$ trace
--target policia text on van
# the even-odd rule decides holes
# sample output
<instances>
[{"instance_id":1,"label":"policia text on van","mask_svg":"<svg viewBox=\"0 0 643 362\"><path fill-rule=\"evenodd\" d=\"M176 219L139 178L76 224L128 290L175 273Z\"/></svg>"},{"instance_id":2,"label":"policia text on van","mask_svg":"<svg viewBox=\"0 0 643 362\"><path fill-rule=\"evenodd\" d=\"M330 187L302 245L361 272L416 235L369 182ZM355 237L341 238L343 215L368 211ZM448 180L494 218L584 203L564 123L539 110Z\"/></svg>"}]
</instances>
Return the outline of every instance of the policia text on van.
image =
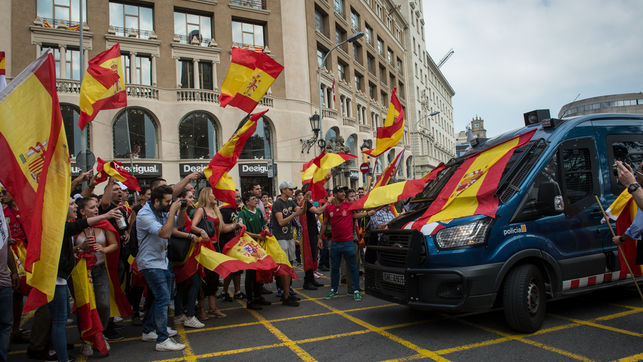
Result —
<instances>
[{"instance_id":1,"label":"policia text on van","mask_svg":"<svg viewBox=\"0 0 643 362\"><path fill-rule=\"evenodd\" d=\"M366 241L366 293L419 309L451 311L483 311L499 306L504 308L506 320L513 329L529 333L541 328L547 300L607 287L632 283L626 268L621 265L607 225L601 223L602 215L593 195L598 195L604 205L610 205L623 190L611 168L615 161L620 160L636 166L643 161L643 115L597 114L562 120L549 118L549 111L540 110L525 114L525 127L507 133L476 146L466 155L451 161L411 202L412 210L389 223L389 229L370 233ZM493 196L497 202L495 217L476 215L440 221L414 229L413 224L431 205L460 166L471 156L531 130L535 132L527 144L515 150L506 165ZM641 271L640 266L634 265L635 274Z\"/></svg>"}]
</instances>

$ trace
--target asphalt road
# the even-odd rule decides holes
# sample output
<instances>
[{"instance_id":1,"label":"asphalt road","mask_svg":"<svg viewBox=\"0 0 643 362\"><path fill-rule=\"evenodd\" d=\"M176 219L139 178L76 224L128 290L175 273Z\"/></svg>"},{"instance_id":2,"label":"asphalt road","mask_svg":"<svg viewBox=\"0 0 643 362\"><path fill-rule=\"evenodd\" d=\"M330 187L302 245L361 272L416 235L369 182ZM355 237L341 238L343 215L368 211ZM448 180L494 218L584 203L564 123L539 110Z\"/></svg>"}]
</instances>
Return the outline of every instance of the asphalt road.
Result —
<instances>
[{"instance_id":1,"label":"asphalt road","mask_svg":"<svg viewBox=\"0 0 643 362\"><path fill-rule=\"evenodd\" d=\"M453 315L429 312L418 312L365 295L362 302L355 302L351 296L343 294L332 300L323 299L329 287L315 291L297 290L302 298L301 305L295 308L281 305L273 294L265 296L274 304L259 311L246 310L244 301L226 302L219 300L218 305L228 316L222 319L208 319L204 329L191 329L178 326L178 340L188 346L183 352L155 352L153 343L140 341L141 328L132 326L126 319L120 331L127 337L121 341L111 342L111 355L104 359L97 353L88 360L115 361L315 361L451 360L456 361L556 361L561 360L636 361L643 360L643 304L634 287L612 289L549 303L546 318L541 330L532 334L517 334L507 327L501 310L475 315ZM24 345L13 345L8 361L28 361ZM67 326L69 342L79 343L76 326ZM85 361L85 356L78 356L76 361ZM301 286L301 281L294 281L295 287ZM340 286L340 293L345 293L345 286ZM325 277L319 280L329 283Z\"/></svg>"}]
</instances>

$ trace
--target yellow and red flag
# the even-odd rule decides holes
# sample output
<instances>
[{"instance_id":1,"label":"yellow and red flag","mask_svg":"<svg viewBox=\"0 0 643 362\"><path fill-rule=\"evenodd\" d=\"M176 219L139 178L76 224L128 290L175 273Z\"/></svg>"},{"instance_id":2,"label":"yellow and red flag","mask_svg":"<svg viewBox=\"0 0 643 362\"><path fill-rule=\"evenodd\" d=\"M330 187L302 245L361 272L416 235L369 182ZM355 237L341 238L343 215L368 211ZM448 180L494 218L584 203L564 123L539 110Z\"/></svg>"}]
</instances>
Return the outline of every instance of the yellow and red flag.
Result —
<instances>
[{"instance_id":1,"label":"yellow and red flag","mask_svg":"<svg viewBox=\"0 0 643 362\"><path fill-rule=\"evenodd\" d=\"M255 133L258 121L268 110L263 111L263 112L252 114L249 119L245 122L217 152L204 170L204 175L211 185L213 193L218 200L231 204L235 204L235 186L233 180L227 173L236 163L243 149L247 140Z\"/></svg>"},{"instance_id":2,"label":"yellow and red flag","mask_svg":"<svg viewBox=\"0 0 643 362\"><path fill-rule=\"evenodd\" d=\"M101 109L114 109L127 106L127 100L119 42L109 49L99 54L88 62L88 68L85 74L81 86L79 107L80 105L81 112L78 123L81 130L84 129L85 125L93 120Z\"/></svg>"},{"instance_id":3,"label":"yellow and red flag","mask_svg":"<svg viewBox=\"0 0 643 362\"><path fill-rule=\"evenodd\" d=\"M30 288L26 282L26 274L24 266L26 260L27 246L25 241L18 239L14 239L14 243L10 245L10 249L14 257L19 278L19 291L21 295L26 296L28 295Z\"/></svg>"},{"instance_id":4,"label":"yellow and red flag","mask_svg":"<svg viewBox=\"0 0 643 362\"><path fill-rule=\"evenodd\" d=\"M312 200L317 201L323 198L327 195L324 185L332 168L340 165L350 159L356 158L356 156L345 153L322 153L321 157L316 157L314 164L317 167L314 171L310 189L312 192Z\"/></svg>"},{"instance_id":5,"label":"yellow and red flag","mask_svg":"<svg viewBox=\"0 0 643 362\"><path fill-rule=\"evenodd\" d=\"M415 196L422 191L426 184L436 179L438 175L446 166L441 162L437 167L432 170L420 179L405 181L382 186L373 189L361 198L351 204L350 210L357 210L374 208L394 203Z\"/></svg>"},{"instance_id":6,"label":"yellow and red flag","mask_svg":"<svg viewBox=\"0 0 643 362\"><path fill-rule=\"evenodd\" d=\"M392 93L387 115L383 127L378 127L377 129L376 148L364 151L368 156L376 157L398 144L402 137L404 128L404 113L403 108L396 95L396 88L394 88Z\"/></svg>"},{"instance_id":7,"label":"yellow and red flag","mask_svg":"<svg viewBox=\"0 0 643 362\"><path fill-rule=\"evenodd\" d=\"M390 164L386 168L382 173L375 183L374 188L382 186L387 185L390 180L396 173L400 163L403 157L405 150L403 149Z\"/></svg>"},{"instance_id":8,"label":"yellow and red flag","mask_svg":"<svg viewBox=\"0 0 643 362\"><path fill-rule=\"evenodd\" d=\"M271 276L283 276L281 275L289 276L294 279L299 280L299 279L290 262L286 254L276 239L273 235L264 230L261 234L264 238L263 240L259 240L258 243L268 254L276 264L277 266L270 275L270 283L272 279ZM305 230L304 233L308 233ZM260 279L259 275L257 279ZM268 278L264 278L265 281Z\"/></svg>"},{"instance_id":9,"label":"yellow and red flag","mask_svg":"<svg viewBox=\"0 0 643 362\"><path fill-rule=\"evenodd\" d=\"M99 157L97 159L97 173L96 182L99 183L106 181L110 176L126 185L130 190L140 191L140 187L136 178L129 173L123 166L120 162L114 161L106 162Z\"/></svg>"},{"instance_id":10,"label":"yellow and red flag","mask_svg":"<svg viewBox=\"0 0 643 362\"><path fill-rule=\"evenodd\" d=\"M632 198L632 195L625 189L610 206L606 212L609 217L616 220L616 235L624 235L626 230L630 227L638 211L636 204ZM630 266L634 275L639 276L643 275L643 266L636 264L638 243L643 242L638 240L634 240L622 243L619 252L619 259L621 275L624 279L629 270L626 263Z\"/></svg>"},{"instance_id":11,"label":"yellow and red flag","mask_svg":"<svg viewBox=\"0 0 643 362\"><path fill-rule=\"evenodd\" d=\"M109 355L103 334L103 327L96 306L95 295L91 277L91 267L96 261L95 255L82 253L82 257L78 261L72 272L71 277L73 284L75 307L76 314L78 315L79 328L81 333L81 339L103 354Z\"/></svg>"},{"instance_id":12,"label":"yellow and red flag","mask_svg":"<svg viewBox=\"0 0 643 362\"><path fill-rule=\"evenodd\" d=\"M232 48L231 61L230 67L227 75L221 87L221 94L219 98L221 108L230 105L236 107L248 113L252 112L258 103L263 97L274 81L282 71L284 67L263 52L256 52L251 50L239 48Z\"/></svg>"},{"instance_id":13,"label":"yellow and red flag","mask_svg":"<svg viewBox=\"0 0 643 362\"><path fill-rule=\"evenodd\" d=\"M24 268L27 274L27 283L32 287L25 306L25 312L45 304L52 300L55 291L59 260L70 198L70 162L66 136L56 90L55 64L52 54L44 54L31 64L12 81L0 94L0 155L3 165L0 169L0 181L13 196L22 214L30 216L24 222L28 243Z\"/></svg>"},{"instance_id":14,"label":"yellow and red flag","mask_svg":"<svg viewBox=\"0 0 643 362\"><path fill-rule=\"evenodd\" d=\"M499 144L469 156L456 170L445 186L423 215L413 224L413 228L420 230L426 223L448 220L471 215L485 215L491 217L495 217L498 201L495 193L506 165L515 150L527 144L535 133L535 129L512 138Z\"/></svg>"},{"instance_id":15,"label":"yellow and red flag","mask_svg":"<svg viewBox=\"0 0 643 362\"><path fill-rule=\"evenodd\" d=\"M6 66L5 53L4 51L0 51L0 90L4 89L6 86Z\"/></svg>"},{"instance_id":16,"label":"yellow and red flag","mask_svg":"<svg viewBox=\"0 0 643 362\"><path fill-rule=\"evenodd\" d=\"M302 185L304 185L308 183L311 183L313 178L314 172L318 167L315 163L319 158L324 156L325 155L325 151L321 151L323 152L318 156L309 161L303 165L302 170L299 172L302 172Z\"/></svg>"}]
</instances>

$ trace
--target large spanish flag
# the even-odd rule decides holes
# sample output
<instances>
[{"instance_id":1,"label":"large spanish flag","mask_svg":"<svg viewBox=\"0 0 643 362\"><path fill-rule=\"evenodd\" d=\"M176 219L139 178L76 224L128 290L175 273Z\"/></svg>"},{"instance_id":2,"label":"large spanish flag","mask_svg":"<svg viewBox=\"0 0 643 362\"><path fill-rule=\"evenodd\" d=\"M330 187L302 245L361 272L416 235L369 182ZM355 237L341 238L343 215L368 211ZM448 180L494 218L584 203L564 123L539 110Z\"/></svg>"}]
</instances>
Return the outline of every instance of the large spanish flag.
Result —
<instances>
[{"instance_id":1,"label":"large spanish flag","mask_svg":"<svg viewBox=\"0 0 643 362\"><path fill-rule=\"evenodd\" d=\"M270 87L274 81L283 70L283 66L264 53L255 52L251 50L239 48L232 48L231 63L228 73L221 87L221 94L219 98L221 108L230 105L239 108L247 113L251 113Z\"/></svg>"},{"instance_id":2,"label":"large spanish flag","mask_svg":"<svg viewBox=\"0 0 643 362\"><path fill-rule=\"evenodd\" d=\"M265 238L257 243L263 248L276 264L276 267L269 276L289 276L294 279L299 280L299 279L290 262L287 255L281 247L276 238L271 234L265 231L260 234ZM269 284L273 278L270 278ZM267 274L269 271L265 270Z\"/></svg>"},{"instance_id":3,"label":"large spanish flag","mask_svg":"<svg viewBox=\"0 0 643 362\"><path fill-rule=\"evenodd\" d=\"M376 147L372 149L363 152L375 158L398 144L402 137L404 128L404 113L403 108L396 95L396 88L394 88L392 93L387 115L383 127L378 127L377 130Z\"/></svg>"},{"instance_id":4,"label":"large spanish flag","mask_svg":"<svg viewBox=\"0 0 643 362\"><path fill-rule=\"evenodd\" d=\"M373 189L363 197L352 203L349 210L357 210L374 208L394 203L415 196L422 191L426 184L436 179L438 175L446 166L441 162L437 167L432 170L420 179L405 181L382 186Z\"/></svg>"},{"instance_id":5,"label":"large spanish flag","mask_svg":"<svg viewBox=\"0 0 643 362\"><path fill-rule=\"evenodd\" d=\"M72 277L75 306L75 310L78 317L79 327L81 334L81 339L106 356L109 354L102 331L104 327L102 324L96 307L95 294L91 278L91 268L96 261L95 255L83 253L72 272Z\"/></svg>"},{"instance_id":6,"label":"large spanish flag","mask_svg":"<svg viewBox=\"0 0 643 362\"><path fill-rule=\"evenodd\" d=\"M475 215L484 215L495 217L498 201L495 193L506 165L515 149L522 147L530 141L535 132L534 129L492 147L469 156L456 170L445 186L423 215L413 224L413 228L420 230L426 223L448 220L461 217Z\"/></svg>"},{"instance_id":7,"label":"large spanish flag","mask_svg":"<svg viewBox=\"0 0 643 362\"><path fill-rule=\"evenodd\" d=\"M323 198L327 195L324 185L332 168L340 165L350 159L356 158L356 156L345 153L328 153L315 160L315 164L317 167L314 171L311 184L312 198L313 201L317 201Z\"/></svg>"},{"instance_id":8,"label":"large spanish flag","mask_svg":"<svg viewBox=\"0 0 643 362\"><path fill-rule=\"evenodd\" d=\"M630 193L625 189L610 206L606 212L611 218L616 220L616 235L624 235L625 231L630 227L638 211L638 209ZM633 240L621 244L619 252L619 259L621 274L623 279L629 271L626 262L635 276L643 275L643 265L637 265L636 260L638 244L643 241Z\"/></svg>"},{"instance_id":9,"label":"large spanish flag","mask_svg":"<svg viewBox=\"0 0 643 362\"><path fill-rule=\"evenodd\" d=\"M99 54L88 62L88 68L83 78L80 93L80 106L81 112L78 123L81 130L84 129L85 125L93 120L101 109L114 109L127 106L126 92L119 42L109 49Z\"/></svg>"},{"instance_id":10,"label":"large spanish flag","mask_svg":"<svg viewBox=\"0 0 643 362\"><path fill-rule=\"evenodd\" d=\"M227 173L236 163L243 149L247 140L255 133L258 121L268 110L263 111L263 112L252 114L248 120L230 138L217 152L204 170L204 174L211 186L214 194L217 199L226 203L235 205L235 186L233 180Z\"/></svg>"},{"instance_id":11,"label":"large spanish flag","mask_svg":"<svg viewBox=\"0 0 643 362\"><path fill-rule=\"evenodd\" d=\"M99 157L97 159L97 173L96 182L99 183L106 181L110 176L126 185L130 190L140 191L140 187L138 182L136 178L129 173L123 166L120 162L114 161L106 162Z\"/></svg>"},{"instance_id":12,"label":"large spanish flag","mask_svg":"<svg viewBox=\"0 0 643 362\"><path fill-rule=\"evenodd\" d=\"M71 175L68 147L56 90L55 64L52 54L44 54L31 64L12 81L0 94L0 158L4 164L0 168L0 181L13 196L22 214L28 216L24 222L28 243L24 268L27 274L27 283L32 287L25 308L25 312L38 307L52 300L55 292L58 265L70 198Z\"/></svg>"},{"instance_id":13,"label":"large spanish flag","mask_svg":"<svg viewBox=\"0 0 643 362\"><path fill-rule=\"evenodd\" d=\"M382 173L375 183L374 188L382 186L387 185L390 180L395 174L403 157L405 150L403 149L396 157L386 168Z\"/></svg>"}]
</instances>

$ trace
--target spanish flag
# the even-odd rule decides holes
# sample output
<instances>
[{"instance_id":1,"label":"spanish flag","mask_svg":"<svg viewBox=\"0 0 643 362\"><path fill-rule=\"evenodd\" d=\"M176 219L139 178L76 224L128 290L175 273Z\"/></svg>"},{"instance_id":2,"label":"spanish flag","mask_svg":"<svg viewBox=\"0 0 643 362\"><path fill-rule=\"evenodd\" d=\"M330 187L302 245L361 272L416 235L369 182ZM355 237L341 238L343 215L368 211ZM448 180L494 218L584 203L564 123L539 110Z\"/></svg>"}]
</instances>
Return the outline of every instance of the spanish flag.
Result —
<instances>
[{"instance_id":1,"label":"spanish flag","mask_svg":"<svg viewBox=\"0 0 643 362\"><path fill-rule=\"evenodd\" d=\"M311 184L312 198L313 201L317 201L323 198L327 195L324 185L327 180L327 177L330 173L332 168L340 165L350 159L356 158L356 156L345 153L329 153L324 155L315 161L316 169L314 170L313 177Z\"/></svg>"},{"instance_id":2,"label":"spanish flag","mask_svg":"<svg viewBox=\"0 0 643 362\"><path fill-rule=\"evenodd\" d=\"M12 81L0 94L0 155L3 165L0 169L0 181L13 196L22 214L30 216L24 222L28 243L24 268L27 274L26 281L32 288L25 306L25 312L45 304L52 300L54 296L59 260L70 198L70 164L68 148L56 90L55 64L52 54L44 54L31 64Z\"/></svg>"},{"instance_id":3,"label":"spanish flag","mask_svg":"<svg viewBox=\"0 0 643 362\"><path fill-rule=\"evenodd\" d=\"M638 210L636 205L632 198L631 194L625 189L610 206L606 212L611 218L616 220L616 235L623 235L633 222ZM639 276L643 275L643 266L636 263L637 255L637 249L642 241L637 240L633 240L621 244L619 252L619 259L621 275L624 279L629 272L626 263L630 266L634 275Z\"/></svg>"},{"instance_id":4,"label":"spanish flag","mask_svg":"<svg viewBox=\"0 0 643 362\"><path fill-rule=\"evenodd\" d=\"M123 166L120 162L114 161L106 162L99 157L97 159L97 173L96 182L99 183L106 181L110 176L126 185L130 190L140 191L140 187L136 178L129 173Z\"/></svg>"},{"instance_id":5,"label":"spanish flag","mask_svg":"<svg viewBox=\"0 0 643 362\"><path fill-rule=\"evenodd\" d=\"M81 85L80 96L80 106L81 112L78 123L81 130L84 129L85 125L93 120L101 109L114 109L127 106L126 91L124 82L123 69L121 62L120 46L118 42L112 48L99 54L88 62L88 68L85 74Z\"/></svg>"},{"instance_id":6,"label":"spanish flag","mask_svg":"<svg viewBox=\"0 0 643 362\"><path fill-rule=\"evenodd\" d=\"M380 155L398 144L402 137L404 128L404 113L403 108L396 95L396 88L394 88L392 93L387 115L383 127L378 127L377 129L376 148L364 151L368 156L376 157Z\"/></svg>"},{"instance_id":7,"label":"spanish flag","mask_svg":"<svg viewBox=\"0 0 643 362\"><path fill-rule=\"evenodd\" d=\"M535 128L492 147L469 156L457 169L424 214L413 224L413 228L418 229L430 222L443 221L471 215L486 215L490 217L495 217L498 201L495 193L506 165L516 149L522 147L530 141L535 132Z\"/></svg>"},{"instance_id":8,"label":"spanish flag","mask_svg":"<svg viewBox=\"0 0 643 362\"><path fill-rule=\"evenodd\" d=\"M212 187L213 193L218 200L231 204L235 204L235 185L232 179L227 173L236 163L240 155L247 140L255 133L258 121L268 110L263 111L263 112L252 114L242 127L238 129L224 145L217 152L204 170L204 174Z\"/></svg>"},{"instance_id":9,"label":"spanish flag","mask_svg":"<svg viewBox=\"0 0 643 362\"><path fill-rule=\"evenodd\" d=\"M317 156L304 164L301 171L302 173L302 185L312 182L314 173L318 166L321 158L325 157L325 150Z\"/></svg>"},{"instance_id":10,"label":"spanish flag","mask_svg":"<svg viewBox=\"0 0 643 362\"><path fill-rule=\"evenodd\" d=\"M403 149L390 164L386 168L382 173L375 183L374 188L382 186L387 185L390 180L395 174L399 166L399 164L403 157L405 150Z\"/></svg>"},{"instance_id":11,"label":"spanish flag","mask_svg":"<svg viewBox=\"0 0 643 362\"><path fill-rule=\"evenodd\" d=\"M10 245L10 249L14 257L19 278L19 287L18 291L24 296L28 295L30 288L27 284L26 279L26 273L24 268L25 260L26 260L27 246L26 242L24 240L20 240L14 239L14 243Z\"/></svg>"},{"instance_id":12,"label":"spanish flag","mask_svg":"<svg viewBox=\"0 0 643 362\"><path fill-rule=\"evenodd\" d=\"M432 170L423 177L419 179L400 182L395 183L374 188L368 193L361 198L351 204L350 210L370 209L394 203L415 196L423 190L426 184L436 179L438 175L446 166L441 162L437 167Z\"/></svg>"},{"instance_id":13,"label":"spanish flag","mask_svg":"<svg viewBox=\"0 0 643 362\"><path fill-rule=\"evenodd\" d=\"M271 276L289 276L299 281L299 279L290 262L286 254L279 244L275 237L271 234L265 231L260 234L265 238L257 243L263 248L276 264L276 268L272 271ZM265 270L266 274L269 271Z\"/></svg>"},{"instance_id":14,"label":"spanish flag","mask_svg":"<svg viewBox=\"0 0 643 362\"><path fill-rule=\"evenodd\" d=\"M72 271L71 279L73 283L74 298L75 304L75 311L78 316L79 327L81 332L81 339L90 345L104 355L109 355L103 334L103 327L96 306L95 295L90 273L92 265L97 261L93 254L81 253L81 257Z\"/></svg>"},{"instance_id":15,"label":"spanish flag","mask_svg":"<svg viewBox=\"0 0 643 362\"><path fill-rule=\"evenodd\" d=\"M221 87L221 94L219 98L221 108L230 105L236 107L248 113L252 112L258 103L263 97L274 81L283 70L283 66L275 61L263 52L259 53L251 50L239 48L232 48L231 63L228 73Z\"/></svg>"}]
</instances>

